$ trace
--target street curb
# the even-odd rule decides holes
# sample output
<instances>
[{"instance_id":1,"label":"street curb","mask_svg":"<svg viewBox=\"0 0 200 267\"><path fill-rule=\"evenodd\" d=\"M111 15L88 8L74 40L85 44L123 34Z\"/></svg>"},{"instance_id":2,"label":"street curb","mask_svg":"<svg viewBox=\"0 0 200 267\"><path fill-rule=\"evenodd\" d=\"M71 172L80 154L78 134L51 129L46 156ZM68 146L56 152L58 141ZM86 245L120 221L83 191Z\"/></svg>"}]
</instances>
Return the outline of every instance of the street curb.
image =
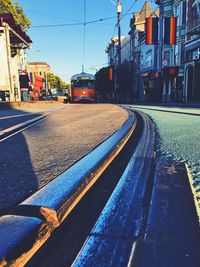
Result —
<instances>
[{"instance_id":1,"label":"street curb","mask_svg":"<svg viewBox=\"0 0 200 267\"><path fill-rule=\"evenodd\" d=\"M194 180L191 173L190 174L190 170L189 167L187 163L185 163L185 165L189 181L190 185L194 200L195 205L198 218L199 222L199 226L200 224L200 196L197 192L194 185Z\"/></svg>"},{"instance_id":2,"label":"street curb","mask_svg":"<svg viewBox=\"0 0 200 267\"><path fill-rule=\"evenodd\" d=\"M35 101L29 101L25 102L21 101L22 102L0 102L0 110L3 109L16 109L20 108L21 110L21 108L34 107L35 105L40 106L46 106L47 104L50 105L54 105L59 106L64 105L63 103L56 101L39 101L33 102Z\"/></svg>"},{"instance_id":3,"label":"street curb","mask_svg":"<svg viewBox=\"0 0 200 267\"><path fill-rule=\"evenodd\" d=\"M136 266L144 267L149 266L177 266L186 267L190 266L195 267L199 267L200 255L200 230L197 218L196 210L194 205L193 198L186 169L185 164L181 163L157 162L156 167L155 176L152 194L151 202L145 234L138 248L137 257L138 260Z\"/></svg>"}]
</instances>

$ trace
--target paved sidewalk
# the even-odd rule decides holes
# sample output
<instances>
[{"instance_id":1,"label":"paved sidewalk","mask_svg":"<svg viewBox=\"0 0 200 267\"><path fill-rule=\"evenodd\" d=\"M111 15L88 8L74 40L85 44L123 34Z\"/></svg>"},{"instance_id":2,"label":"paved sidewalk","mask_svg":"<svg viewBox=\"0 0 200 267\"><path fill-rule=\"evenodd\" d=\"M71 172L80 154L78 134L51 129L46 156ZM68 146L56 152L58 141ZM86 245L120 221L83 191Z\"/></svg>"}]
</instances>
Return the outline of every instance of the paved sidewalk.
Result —
<instances>
[{"instance_id":1,"label":"paved sidewalk","mask_svg":"<svg viewBox=\"0 0 200 267\"><path fill-rule=\"evenodd\" d=\"M197 215L187 173L183 163L173 163L159 162L156 166L155 177L147 225L140 255L140 267L153 266L165 266L198 267L200 260L200 230L198 222Z\"/></svg>"}]
</instances>

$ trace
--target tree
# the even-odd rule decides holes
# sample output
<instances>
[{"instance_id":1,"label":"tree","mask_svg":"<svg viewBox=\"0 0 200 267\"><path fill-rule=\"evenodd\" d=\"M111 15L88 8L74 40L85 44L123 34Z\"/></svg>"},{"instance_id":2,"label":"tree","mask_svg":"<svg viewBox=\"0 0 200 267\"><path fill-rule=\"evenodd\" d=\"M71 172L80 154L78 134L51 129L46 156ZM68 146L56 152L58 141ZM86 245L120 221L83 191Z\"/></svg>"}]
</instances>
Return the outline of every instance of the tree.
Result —
<instances>
[{"instance_id":1,"label":"tree","mask_svg":"<svg viewBox=\"0 0 200 267\"><path fill-rule=\"evenodd\" d=\"M47 73L47 79L51 86L51 88L56 88L60 91L62 91L63 88L66 88L66 84L63 80L62 81L60 77L50 72L51 73Z\"/></svg>"},{"instance_id":2,"label":"tree","mask_svg":"<svg viewBox=\"0 0 200 267\"><path fill-rule=\"evenodd\" d=\"M113 80L109 80L109 67L103 67L105 68L101 68L96 74L96 86L97 90L98 98L100 102L111 102L115 99L113 99L114 93L114 82Z\"/></svg>"},{"instance_id":3,"label":"tree","mask_svg":"<svg viewBox=\"0 0 200 267\"><path fill-rule=\"evenodd\" d=\"M16 2L14 3L13 4L12 0L0 0L0 13L2 14L6 13L10 13L12 14L14 19L16 23L17 24L21 26L22 30L26 30L30 27L31 23L31 22L25 14L22 7Z\"/></svg>"}]
</instances>

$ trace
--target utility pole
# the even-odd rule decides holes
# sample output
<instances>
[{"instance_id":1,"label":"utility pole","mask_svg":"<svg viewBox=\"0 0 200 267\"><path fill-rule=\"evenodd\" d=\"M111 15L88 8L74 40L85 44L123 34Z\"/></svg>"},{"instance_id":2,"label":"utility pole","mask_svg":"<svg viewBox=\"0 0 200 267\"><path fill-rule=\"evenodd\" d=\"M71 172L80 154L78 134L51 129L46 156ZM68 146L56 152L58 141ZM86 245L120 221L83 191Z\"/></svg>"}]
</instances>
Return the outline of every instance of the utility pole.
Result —
<instances>
[{"instance_id":1,"label":"utility pole","mask_svg":"<svg viewBox=\"0 0 200 267\"><path fill-rule=\"evenodd\" d=\"M15 101L14 87L12 79L12 72L11 55L11 46L10 41L9 26L8 24L4 22L3 25L5 33L6 47L7 60L8 72L9 89L10 97L10 102Z\"/></svg>"},{"instance_id":2,"label":"utility pole","mask_svg":"<svg viewBox=\"0 0 200 267\"><path fill-rule=\"evenodd\" d=\"M159 2L160 7L159 18L159 39L158 56L158 70L160 74L162 70L162 60L163 44L163 0L160 0L155 2Z\"/></svg>"},{"instance_id":3,"label":"utility pole","mask_svg":"<svg viewBox=\"0 0 200 267\"><path fill-rule=\"evenodd\" d=\"M120 20L120 16L122 11L122 7L120 1L121 0L118 0L117 5L118 25L118 64L121 65L121 31Z\"/></svg>"},{"instance_id":4,"label":"utility pole","mask_svg":"<svg viewBox=\"0 0 200 267\"><path fill-rule=\"evenodd\" d=\"M45 72L45 76L46 88L45 87L46 91L46 99L48 99L48 78L46 70Z\"/></svg>"},{"instance_id":5,"label":"utility pole","mask_svg":"<svg viewBox=\"0 0 200 267\"><path fill-rule=\"evenodd\" d=\"M159 78L160 82L159 86L162 87L162 63L163 57L162 59L163 49L163 30L164 22L163 13L164 9L163 4L164 0L156 0L155 2L160 5L159 20L159 37L158 54L158 66ZM165 102L166 94L166 86L165 82L163 86L162 98L162 102Z\"/></svg>"}]
</instances>

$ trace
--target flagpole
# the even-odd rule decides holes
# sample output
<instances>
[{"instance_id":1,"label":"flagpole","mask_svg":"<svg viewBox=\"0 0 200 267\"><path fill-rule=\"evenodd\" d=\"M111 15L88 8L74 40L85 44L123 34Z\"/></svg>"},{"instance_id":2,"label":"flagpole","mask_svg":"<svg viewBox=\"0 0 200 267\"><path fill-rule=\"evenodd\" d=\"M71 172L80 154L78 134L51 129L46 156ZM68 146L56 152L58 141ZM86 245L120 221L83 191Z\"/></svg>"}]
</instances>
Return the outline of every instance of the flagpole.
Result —
<instances>
[{"instance_id":1,"label":"flagpole","mask_svg":"<svg viewBox=\"0 0 200 267\"><path fill-rule=\"evenodd\" d=\"M158 71L161 75L162 69L162 60L163 44L163 0L158 1L160 2L160 6L159 19L159 39L158 56Z\"/></svg>"},{"instance_id":2,"label":"flagpole","mask_svg":"<svg viewBox=\"0 0 200 267\"><path fill-rule=\"evenodd\" d=\"M160 0L155 2L158 2L160 6L159 19L159 37L158 54L158 64L159 80L159 84L160 88L162 91L162 102L166 102L166 86L165 81L163 85L162 80L162 72L163 50L163 30L164 22L163 13L164 9L163 4L163 0Z\"/></svg>"}]
</instances>

